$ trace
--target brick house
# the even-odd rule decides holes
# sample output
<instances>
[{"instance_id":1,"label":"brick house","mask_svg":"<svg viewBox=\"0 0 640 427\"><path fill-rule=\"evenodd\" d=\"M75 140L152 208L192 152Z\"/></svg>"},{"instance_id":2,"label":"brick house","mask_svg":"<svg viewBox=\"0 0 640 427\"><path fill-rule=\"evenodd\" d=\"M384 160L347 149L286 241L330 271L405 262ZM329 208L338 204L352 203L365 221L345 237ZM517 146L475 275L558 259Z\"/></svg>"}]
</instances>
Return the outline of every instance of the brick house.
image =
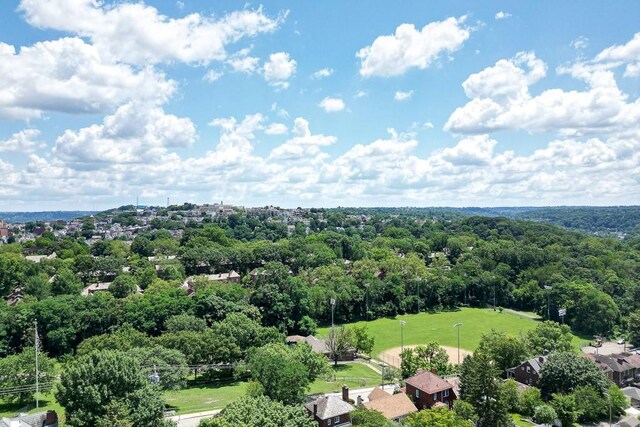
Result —
<instances>
[{"instance_id":1,"label":"brick house","mask_svg":"<svg viewBox=\"0 0 640 427\"><path fill-rule=\"evenodd\" d=\"M334 395L320 397L306 404L305 407L310 416L317 422L319 427L348 427L352 426L350 413L356 409L348 401L348 388L343 386L342 395L342 399Z\"/></svg>"},{"instance_id":2,"label":"brick house","mask_svg":"<svg viewBox=\"0 0 640 427\"><path fill-rule=\"evenodd\" d=\"M629 385L640 379L640 358L636 357L637 355L620 354L602 355L586 354L585 357L593 361L617 386L622 387Z\"/></svg>"},{"instance_id":3,"label":"brick house","mask_svg":"<svg viewBox=\"0 0 640 427\"><path fill-rule=\"evenodd\" d=\"M542 366L547 361L547 356L538 356L538 357L522 362L521 364L515 367L507 369L507 377L515 379L517 382L538 388Z\"/></svg>"},{"instance_id":4,"label":"brick house","mask_svg":"<svg viewBox=\"0 0 640 427\"><path fill-rule=\"evenodd\" d=\"M419 371L417 374L405 380L406 386L406 393L413 401L418 409L429 409L439 403L444 404L451 408L454 402L457 398L453 386L442 378L438 376L433 372L423 371Z\"/></svg>"}]
</instances>

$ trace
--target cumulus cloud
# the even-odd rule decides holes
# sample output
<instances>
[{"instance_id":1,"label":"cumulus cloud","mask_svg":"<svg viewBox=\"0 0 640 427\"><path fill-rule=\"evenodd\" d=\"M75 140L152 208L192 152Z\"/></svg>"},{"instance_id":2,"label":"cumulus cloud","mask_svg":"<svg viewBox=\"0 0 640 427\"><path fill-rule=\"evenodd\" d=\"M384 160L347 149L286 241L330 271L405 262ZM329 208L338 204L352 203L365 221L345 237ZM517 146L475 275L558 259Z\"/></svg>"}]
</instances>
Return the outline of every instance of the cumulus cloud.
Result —
<instances>
[{"instance_id":1,"label":"cumulus cloud","mask_svg":"<svg viewBox=\"0 0 640 427\"><path fill-rule=\"evenodd\" d=\"M114 63L104 59L98 49L78 38L64 38L59 40L40 42L28 47L23 47L18 51L12 46L0 42L0 118L24 119L40 117L43 112L52 111L71 113L94 113L105 112L121 104L132 100L141 101L165 102L174 92L176 85L174 81L168 79L161 73L149 67L136 70L128 65Z\"/></svg>"},{"instance_id":2,"label":"cumulus cloud","mask_svg":"<svg viewBox=\"0 0 640 427\"><path fill-rule=\"evenodd\" d=\"M226 47L244 38L251 37L276 30L286 15L286 12L274 18L267 16L262 8L231 12L217 19L194 13L178 19L170 18L160 13L156 8L142 3L121 2L111 5L91 0L21 0L19 8L25 15L27 22L35 27L64 31L88 38L101 51L120 61L141 65L176 61L188 63L208 63L215 60L224 60L227 56Z\"/></svg>"},{"instance_id":3,"label":"cumulus cloud","mask_svg":"<svg viewBox=\"0 0 640 427\"><path fill-rule=\"evenodd\" d=\"M54 151L55 156L79 168L99 168L111 164L147 162L157 160L167 153L167 148L189 146L196 138L195 126L189 119L167 114L160 108L145 104L129 103L118 108L113 115L106 116L102 124L89 126L76 131L68 130L56 140Z\"/></svg>"},{"instance_id":4,"label":"cumulus cloud","mask_svg":"<svg viewBox=\"0 0 640 427\"><path fill-rule=\"evenodd\" d=\"M275 148L269 155L270 160L288 161L309 159L321 153L321 147L331 145L338 141L334 136L316 135L312 134L310 130L309 123L306 119L299 117L294 120L294 126L292 131L295 136L288 140L283 144Z\"/></svg>"},{"instance_id":5,"label":"cumulus cloud","mask_svg":"<svg viewBox=\"0 0 640 427\"><path fill-rule=\"evenodd\" d=\"M38 141L40 135L40 131L36 129L26 129L13 134L6 140L0 142L0 152L16 152L29 154L34 152L39 148L47 147L45 143Z\"/></svg>"},{"instance_id":6,"label":"cumulus cloud","mask_svg":"<svg viewBox=\"0 0 640 427\"><path fill-rule=\"evenodd\" d=\"M292 60L287 52L279 52L278 53L274 53L269 56L269 61L264 64L263 69L264 77L268 84L279 89L285 89L289 87L289 79L292 78L296 71L297 62L293 59Z\"/></svg>"},{"instance_id":7,"label":"cumulus cloud","mask_svg":"<svg viewBox=\"0 0 640 427\"><path fill-rule=\"evenodd\" d=\"M216 81L224 75L224 73L219 71L214 70L210 70L203 76L203 80L207 81L208 82L212 82Z\"/></svg>"},{"instance_id":8,"label":"cumulus cloud","mask_svg":"<svg viewBox=\"0 0 640 427\"><path fill-rule=\"evenodd\" d=\"M413 94L413 90L412 90L404 92L402 91L396 91L394 95L394 99L397 101L403 101L407 100L411 98Z\"/></svg>"},{"instance_id":9,"label":"cumulus cloud","mask_svg":"<svg viewBox=\"0 0 640 427\"><path fill-rule=\"evenodd\" d=\"M241 72L247 74L251 74L257 70L258 64L260 60L258 57L253 57L249 55L251 48L246 48L241 50L230 56L226 63L231 66L234 71Z\"/></svg>"},{"instance_id":10,"label":"cumulus cloud","mask_svg":"<svg viewBox=\"0 0 640 427\"><path fill-rule=\"evenodd\" d=\"M372 44L361 49L357 52L356 57L361 60L360 74L365 77L379 76L386 77L402 75L411 68L426 69L443 53L449 53L457 51L470 36L470 30L464 24L466 17L457 18L452 17L445 20L429 23L419 30L412 24L402 24L396 28L395 34L377 37Z\"/></svg>"},{"instance_id":11,"label":"cumulus cloud","mask_svg":"<svg viewBox=\"0 0 640 427\"><path fill-rule=\"evenodd\" d=\"M640 101L627 103L628 96L618 88L613 71L579 63L568 67L561 67L557 71L583 81L587 85L584 91L556 89L548 89L537 95L531 95L530 87L546 75L546 65L532 53L520 53L510 60L500 60L495 65L470 76L462 85L471 101L453 111L444 128L456 133L484 133L508 129L523 130L531 132L549 132L567 135L577 135L603 133L638 133L637 121L640 116Z\"/></svg>"},{"instance_id":12,"label":"cumulus cloud","mask_svg":"<svg viewBox=\"0 0 640 427\"><path fill-rule=\"evenodd\" d=\"M356 98L360 98L368 96L368 93L365 91L359 91L355 96Z\"/></svg>"},{"instance_id":13,"label":"cumulus cloud","mask_svg":"<svg viewBox=\"0 0 640 427\"><path fill-rule=\"evenodd\" d=\"M498 20L506 19L512 16L511 14L503 11L500 11L495 14L495 19Z\"/></svg>"},{"instance_id":14,"label":"cumulus cloud","mask_svg":"<svg viewBox=\"0 0 640 427\"><path fill-rule=\"evenodd\" d=\"M338 112L343 111L346 107L344 102L341 98L325 97L318 105L323 108L325 112Z\"/></svg>"},{"instance_id":15,"label":"cumulus cloud","mask_svg":"<svg viewBox=\"0 0 640 427\"><path fill-rule=\"evenodd\" d=\"M640 32L635 34L633 38L627 43L620 45L616 45L606 48L595 57L595 62L613 62L615 66L619 63L623 64L627 64L626 66L624 75L627 77L635 77L640 75Z\"/></svg>"},{"instance_id":16,"label":"cumulus cloud","mask_svg":"<svg viewBox=\"0 0 640 427\"><path fill-rule=\"evenodd\" d=\"M323 68L313 73L312 77L319 80L320 79L325 78L331 76L334 72L334 70L329 68Z\"/></svg>"}]
</instances>

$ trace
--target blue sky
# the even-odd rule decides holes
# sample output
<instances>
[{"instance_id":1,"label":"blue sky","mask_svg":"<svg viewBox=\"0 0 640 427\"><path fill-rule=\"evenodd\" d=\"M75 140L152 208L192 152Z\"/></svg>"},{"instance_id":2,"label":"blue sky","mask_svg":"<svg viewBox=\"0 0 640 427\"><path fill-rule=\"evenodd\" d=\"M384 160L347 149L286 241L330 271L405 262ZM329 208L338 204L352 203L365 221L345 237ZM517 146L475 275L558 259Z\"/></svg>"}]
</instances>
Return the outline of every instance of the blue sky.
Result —
<instances>
[{"instance_id":1,"label":"blue sky","mask_svg":"<svg viewBox=\"0 0 640 427\"><path fill-rule=\"evenodd\" d=\"M271 204L285 206L462 206L639 204L640 187L640 5L637 1L595 2L401 1L397 2L344 1L239 3L226 1L150 1L24 0L0 2L0 210L100 209L134 202L136 195L146 204L220 201L249 206Z\"/></svg>"}]
</instances>

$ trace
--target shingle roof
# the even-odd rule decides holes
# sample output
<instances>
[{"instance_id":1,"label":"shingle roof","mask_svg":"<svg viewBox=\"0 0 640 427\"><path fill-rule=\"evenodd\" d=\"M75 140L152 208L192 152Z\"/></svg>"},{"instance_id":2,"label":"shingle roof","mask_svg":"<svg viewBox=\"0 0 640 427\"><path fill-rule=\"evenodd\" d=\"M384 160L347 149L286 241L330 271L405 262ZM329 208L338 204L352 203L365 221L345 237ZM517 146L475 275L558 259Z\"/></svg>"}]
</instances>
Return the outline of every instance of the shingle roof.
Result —
<instances>
[{"instance_id":1,"label":"shingle roof","mask_svg":"<svg viewBox=\"0 0 640 427\"><path fill-rule=\"evenodd\" d=\"M317 404L317 413L315 414L319 419L324 420L349 413L356 409L355 407L336 396L330 395L332 396L324 396L310 402L305 405L306 408L313 416L314 412L314 404Z\"/></svg>"},{"instance_id":2,"label":"shingle roof","mask_svg":"<svg viewBox=\"0 0 640 427\"><path fill-rule=\"evenodd\" d=\"M444 390L453 388L453 386L438 376L428 371L424 371L417 374L405 380L406 384L411 385L416 388L424 392L431 394Z\"/></svg>"},{"instance_id":3,"label":"shingle roof","mask_svg":"<svg viewBox=\"0 0 640 427\"><path fill-rule=\"evenodd\" d=\"M640 401L640 389L635 387L626 387L621 389L622 392L629 398L635 400Z\"/></svg>"},{"instance_id":4,"label":"shingle roof","mask_svg":"<svg viewBox=\"0 0 640 427\"><path fill-rule=\"evenodd\" d=\"M392 395L378 387L376 387L368 396L368 400L370 401L386 398Z\"/></svg>"},{"instance_id":5,"label":"shingle roof","mask_svg":"<svg viewBox=\"0 0 640 427\"><path fill-rule=\"evenodd\" d=\"M620 427L636 427L640 426L640 420L634 416L627 416L614 425Z\"/></svg>"},{"instance_id":6,"label":"shingle roof","mask_svg":"<svg viewBox=\"0 0 640 427\"><path fill-rule=\"evenodd\" d=\"M382 413L385 417L390 420L405 416L411 413L419 411L406 394L402 393L399 393L394 395L387 395L387 397L382 397L363 404L367 409L376 410ZM380 390L383 393L387 393Z\"/></svg>"}]
</instances>

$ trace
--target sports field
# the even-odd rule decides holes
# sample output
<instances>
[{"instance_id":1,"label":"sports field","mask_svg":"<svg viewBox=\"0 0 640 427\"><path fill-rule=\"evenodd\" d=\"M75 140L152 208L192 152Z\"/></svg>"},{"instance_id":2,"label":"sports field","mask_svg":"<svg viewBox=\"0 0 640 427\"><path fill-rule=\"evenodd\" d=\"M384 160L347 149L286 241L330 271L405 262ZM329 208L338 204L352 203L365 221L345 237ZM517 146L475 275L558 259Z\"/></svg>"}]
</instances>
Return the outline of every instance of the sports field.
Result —
<instances>
[{"instance_id":1,"label":"sports field","mask_svg":"<svg viewBox=\"0 0 640 427\"><path fill-rule=\"evenodd\" d=\"M374 355L399 347L403 344L406 346L424 344L434 341L443 346L457 349L457 331L453 325L459 323L463 324L460 328L460 348L472 352L479 344L481 335L494 329L516 336L524 334L529 330L535 328L537 321L527 315L509 311L498 312L491 309L463 308L456 311L400 315L395 318L384 318L366 322L357 322L348 325L367 325L370 335L375 337ZM321 336L326 336L329 328L321 328L318 333ZM400 319L406 322L402 328L402 343ZM451 357L452 362L456 361Z\"/></svg>"}]
</instances>

